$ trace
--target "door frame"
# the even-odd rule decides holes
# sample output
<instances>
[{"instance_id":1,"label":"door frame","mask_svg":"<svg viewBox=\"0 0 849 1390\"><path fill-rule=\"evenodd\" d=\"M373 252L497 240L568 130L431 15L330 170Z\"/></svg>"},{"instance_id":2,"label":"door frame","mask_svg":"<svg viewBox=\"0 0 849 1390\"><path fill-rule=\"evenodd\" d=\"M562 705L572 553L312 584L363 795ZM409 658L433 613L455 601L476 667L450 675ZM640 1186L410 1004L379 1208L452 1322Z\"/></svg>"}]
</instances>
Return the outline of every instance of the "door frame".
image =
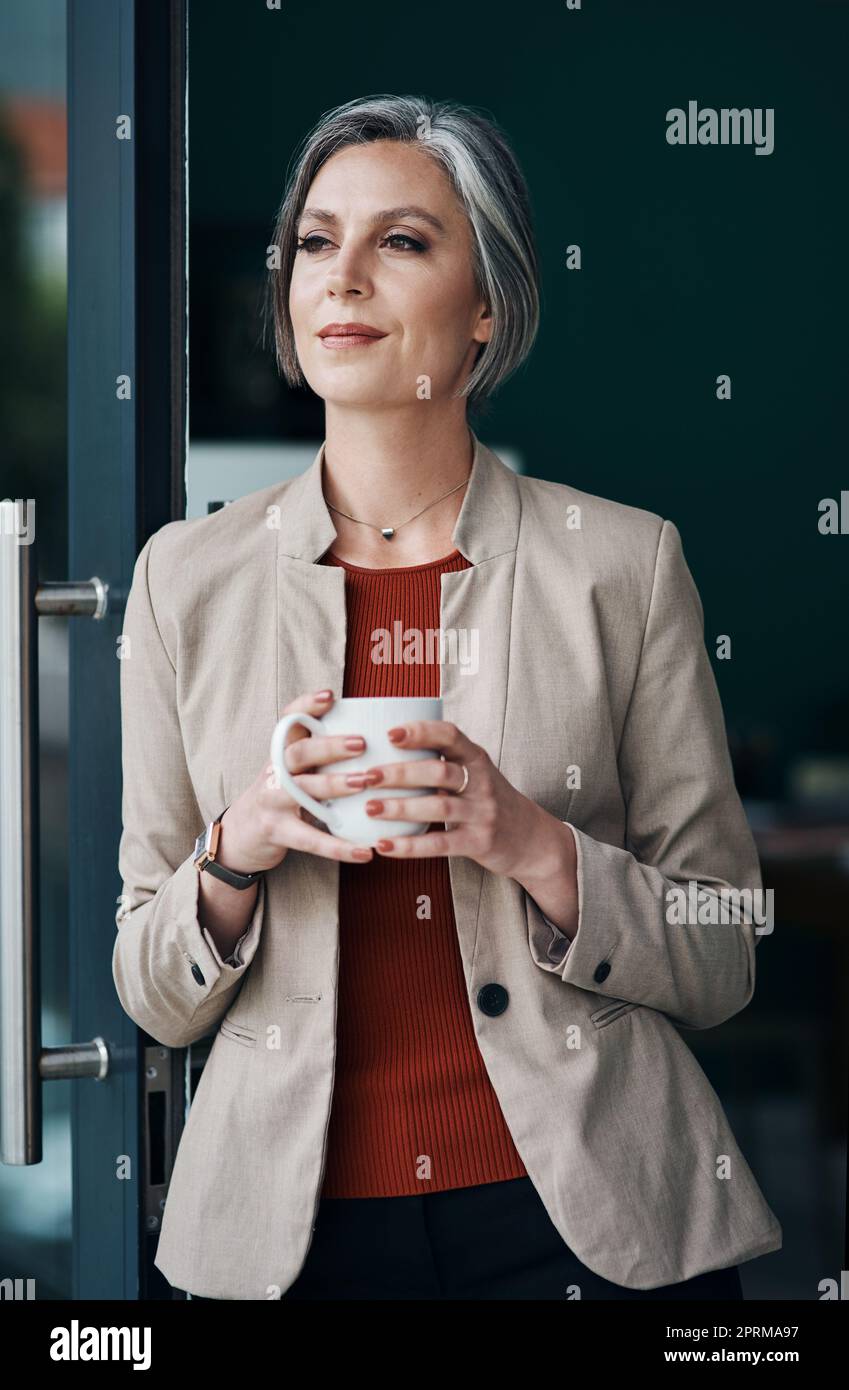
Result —
<instances>
[{"instance_id":1,"label":"door frame","mask_svg":"<svg viewBox=\"0 0 849 1390\"><path fill-rule=\"evenodd\" d=\"M156 1047L122 1010L111 967L121 882L118 870L122 779L118 648L124 609L136 556L148 537L168 521L183 516L187 412L187 0L68 0L68 564L72 577L99 576L109 587L107 612L101 621L69 624L69 957L72 1036L105 1038L110 1056L109 1075L98 1084L72 1083L73 1299L171 1298L170 1288L152 1264L165 1189L184 1107L182 1054Z\"/></svg>"}]
</instances>

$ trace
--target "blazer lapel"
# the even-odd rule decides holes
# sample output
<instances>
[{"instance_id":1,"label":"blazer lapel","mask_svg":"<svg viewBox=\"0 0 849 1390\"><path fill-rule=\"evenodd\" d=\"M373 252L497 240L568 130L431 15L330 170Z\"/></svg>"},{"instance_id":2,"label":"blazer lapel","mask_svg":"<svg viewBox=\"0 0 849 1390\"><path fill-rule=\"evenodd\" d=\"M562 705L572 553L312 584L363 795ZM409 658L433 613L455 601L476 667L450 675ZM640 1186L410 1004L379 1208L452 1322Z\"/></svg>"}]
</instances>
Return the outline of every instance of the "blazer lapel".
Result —
<instances>
[{"instance_id":1,"label":"blazer lapel","mask_svg":"<svg viewBox=\"0 0 849 1390\"><path fill-rule=\"evenodd\" d=\"M444 719L454 723L500 767L507 694L513 585L521 506L516 475L470 431L474 447L470 478L452 535L453 544L471 563L471 568L441 575L440 625L444 644L440 677ZM307 470L286 485L277 517L277 678L278 718L297 693L328 686L339 696L344 682L346 638L345 573L341 567L317 564L338 535L323 495L322 474L324 443ZM449 868L460 947L467 965L472 962L483 869L466 857L450 857ZM303 855L313 891L335 912L338 899L338 861Z\"/></svg>"}]
</instances>

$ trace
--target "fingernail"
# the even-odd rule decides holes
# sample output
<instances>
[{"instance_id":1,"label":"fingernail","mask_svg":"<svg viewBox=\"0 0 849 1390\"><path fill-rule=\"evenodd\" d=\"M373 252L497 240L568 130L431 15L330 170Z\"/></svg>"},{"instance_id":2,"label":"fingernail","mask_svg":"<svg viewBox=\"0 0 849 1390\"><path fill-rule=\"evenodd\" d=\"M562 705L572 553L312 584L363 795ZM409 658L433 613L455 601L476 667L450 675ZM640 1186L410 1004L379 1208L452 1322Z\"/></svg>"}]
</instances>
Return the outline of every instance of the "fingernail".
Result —
<instances>
[{"instance_id":1,"label":"fingernail","mask_svg":"<svg viewBox=\"0 0 849 1390\"><path fill-rule=\"evenodd\" d=\"M393 727L388 732L388 738L394 743L400 743L406 736L407 730L402 727Z\"/></svg>"},{"instance_id":2,"label":"fingernail","mask_svg":"<svg viewBox=\"0 0 849 1390\"><path fill-rule=\"evenodd\" d=\"M350 736L345 739L345 747L349 749L362 749L365 745L365 739L361 736Z\"/></svg>"},{"instance_id":3,"label":"fingernail","mask_svg":"<svg viewBox=\"0 0 849 1390\"><path fill-rule=\"evenodd\" d=\"M353 857L358 860L366 860L370 859L372 855L372 851L370 847L357 847L352 852Z\"/></svg>"},{"instance_id":4,"label":"fingernail","mask_svg":"<svg viewBox=\"0 0 849 1390\"><path fill-rule=\"evenodd\" d=\"M378 851L385 852L393 850L393 841L382 839L377 841L376 847Z\"/></svg>"},{"instance_id":5,"label":"fingernail","mask_svg":"<svg viewBox=\"0 0 849 1390\"><path fill-rule=\"evenodd\" d=\"M384 802L377 800L369 800L365 807L367 814L376 814L382 812L384 808Z\"/></svg>"},{"instance_id":6,"label":"fingernail","mask_svg":"<svg viewBox=\"0 0 849 1390\"><path fill-rule=\"evenodd\" d=\"M315 698L321 700L326 700L332 696L332 690L328 689L324 689L316 692L315 694Z\"/></svg>"}]
</instances>

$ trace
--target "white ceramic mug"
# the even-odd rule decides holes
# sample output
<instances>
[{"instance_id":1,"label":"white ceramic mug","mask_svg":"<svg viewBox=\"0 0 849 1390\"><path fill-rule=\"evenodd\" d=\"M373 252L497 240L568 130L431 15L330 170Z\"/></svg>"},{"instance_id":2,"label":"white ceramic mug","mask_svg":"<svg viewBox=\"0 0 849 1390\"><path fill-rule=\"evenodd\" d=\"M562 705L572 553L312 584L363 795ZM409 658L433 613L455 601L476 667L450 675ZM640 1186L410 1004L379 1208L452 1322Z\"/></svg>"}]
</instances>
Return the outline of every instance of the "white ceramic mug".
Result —
<instances>
[{"instance_id":1,"label":"white ceramic mug","mask_svg":"<svg viewBox=\"0 0 849 1390\"><path fill-rule=\"evenodd\" d=\"M428 822L369 817L365 810L366 801L382 797L382 787L378 785L320 802L307 794L296 784L284 761L286 735L293 725L301 725L317 735L361 735L367 743L361 754L321 766L317 772L352 772L391 762L430 759L441 756L437 750L398 747L388 739L387 732L392 727L418 720L442 720L442 698L349 697L337 699L325 715L318 719L307 713L294 712L282 717L272 735L270 757L280 786L316 818L323 821L334 836L360 844L374 846L378 839L421 834L427 830ZM421 787L386 788L386 796L423 796L434 789Z\"/></svg>"}]
</instances>

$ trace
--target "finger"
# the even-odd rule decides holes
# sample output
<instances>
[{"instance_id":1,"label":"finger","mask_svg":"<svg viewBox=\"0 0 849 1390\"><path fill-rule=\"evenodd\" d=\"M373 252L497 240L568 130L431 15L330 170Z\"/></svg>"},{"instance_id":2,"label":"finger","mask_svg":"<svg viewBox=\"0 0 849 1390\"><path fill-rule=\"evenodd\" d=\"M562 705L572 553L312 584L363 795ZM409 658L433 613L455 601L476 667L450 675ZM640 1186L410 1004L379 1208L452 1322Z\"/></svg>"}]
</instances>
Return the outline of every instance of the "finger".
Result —
<instances>
[{"instance_id":1,"label":"finger","mask_svg":"<svg viewBox=\"0 0 849 1390\"><path fill-rule=\"evenodd\" d=\"M401 731L403 737L390 739L396 746L405 748L420 747L443 751L446 756L468 760L477 748L455 724L448 721L428 720L418 720L396 726L389 730L389 734L393 733L395 728Z\"/></svg>"},{"instance_id":2,"label":"finger","mask_svg":"<svg viewBox=\"0 0 849 1390\"><path fill-rule=\"evenodd\" d=\"M462 831L442 830L415 836L386 836L375 848L376 853L382 857L407 858L418 858L462 855L465 836ZM391 848L380 848L387 843Z\"/></svg>"},{"instance_id":3,"label":"finger","mask_svg":"<svg viewBox=\"0 0 849 1390\"><path fill-rule=\"evenodd\" d=\"M367 745L361 735L339 735L312 735L307 739L298 741L286 748L286 766L292 774L304 772L314 767L361 756Z\"/></svg>"},{"instance_id":4,"label":"finger","mask_svg":"<svg viewBox=\"0 0 849 1390\"><path fill-rule=\"evenodd\" d=\"M325 801L334 798L354 795L359 791L370 790L372 785L368 779L368 770L363 769L362 773L349 775L357 780L349 782L347 773L300 773L294 778L300 788L316 800Z\"/></svg>"},{"instance_id":5,"label":"finger","mask_svg":"<svg viewBox=\"0 0 849 1390\"><path fill-rule=\"evenodd\" d=\"M366 813L374 820L384 819L422 821L426 824L449 822L460 824L468 823L474 819L476 812L475 805L448 793L431 795L400 797L371 797L366 803Z\"/></svg>"},{"instance_id":6,"label":"finger","mask_svg":"<svg viewBox=\"0 0 849 1390\"><path fill-rule=\"evenodd\" d=\"M283 710L283 714L306 712L319 719L330 708L334 701L333 692L322 698L320 691L303 693L286 705ZM286 746L309 736L309 730L300 725L294 725L287 731L286 740Z\"/></svg>"},{"instance_id":7,"label":"finger","mask_svg":"<svg viewBox=\"0 0 849 1390\"><path fill-rule=\"evenodd\" d=\"M345 773L301 773L292 775L299 787L316 800L325 801L333 797L351 795L366 788L367 784L364 780L354 784L348 784ZM263 774L265 790L274 798L272 805L278 805L281 810L290 809L294 800L288 790L280 787L274 767L270 763L265 766Z\"/></svg>"},{"instance_id":8,"label":"finger","mask_svg":"<svg viewBox=\"0 0 849 1390\"><path fill-rule=\"evenodd\" d=\"M441 759L418 759L410 761L389 763L372 767L366 770L370 780L382 793L383 787L414 787L443 788L447 791L457 791L464 783L463 764ZM341 775L347 780L361 775L356 772Z\"/></svg>"},{"instance_id":9,"label":"finger","mask_svg":"<svg viewBox=\"0 0 849 1390\"><path fill-rule=\"evenodd\" d=\"M373 847L360 845L334 836L330 833L318 830L295 817L287 837L290 848L329 859L353 862L368 862L373 856Z\"/></svg>"}]
</instances>

